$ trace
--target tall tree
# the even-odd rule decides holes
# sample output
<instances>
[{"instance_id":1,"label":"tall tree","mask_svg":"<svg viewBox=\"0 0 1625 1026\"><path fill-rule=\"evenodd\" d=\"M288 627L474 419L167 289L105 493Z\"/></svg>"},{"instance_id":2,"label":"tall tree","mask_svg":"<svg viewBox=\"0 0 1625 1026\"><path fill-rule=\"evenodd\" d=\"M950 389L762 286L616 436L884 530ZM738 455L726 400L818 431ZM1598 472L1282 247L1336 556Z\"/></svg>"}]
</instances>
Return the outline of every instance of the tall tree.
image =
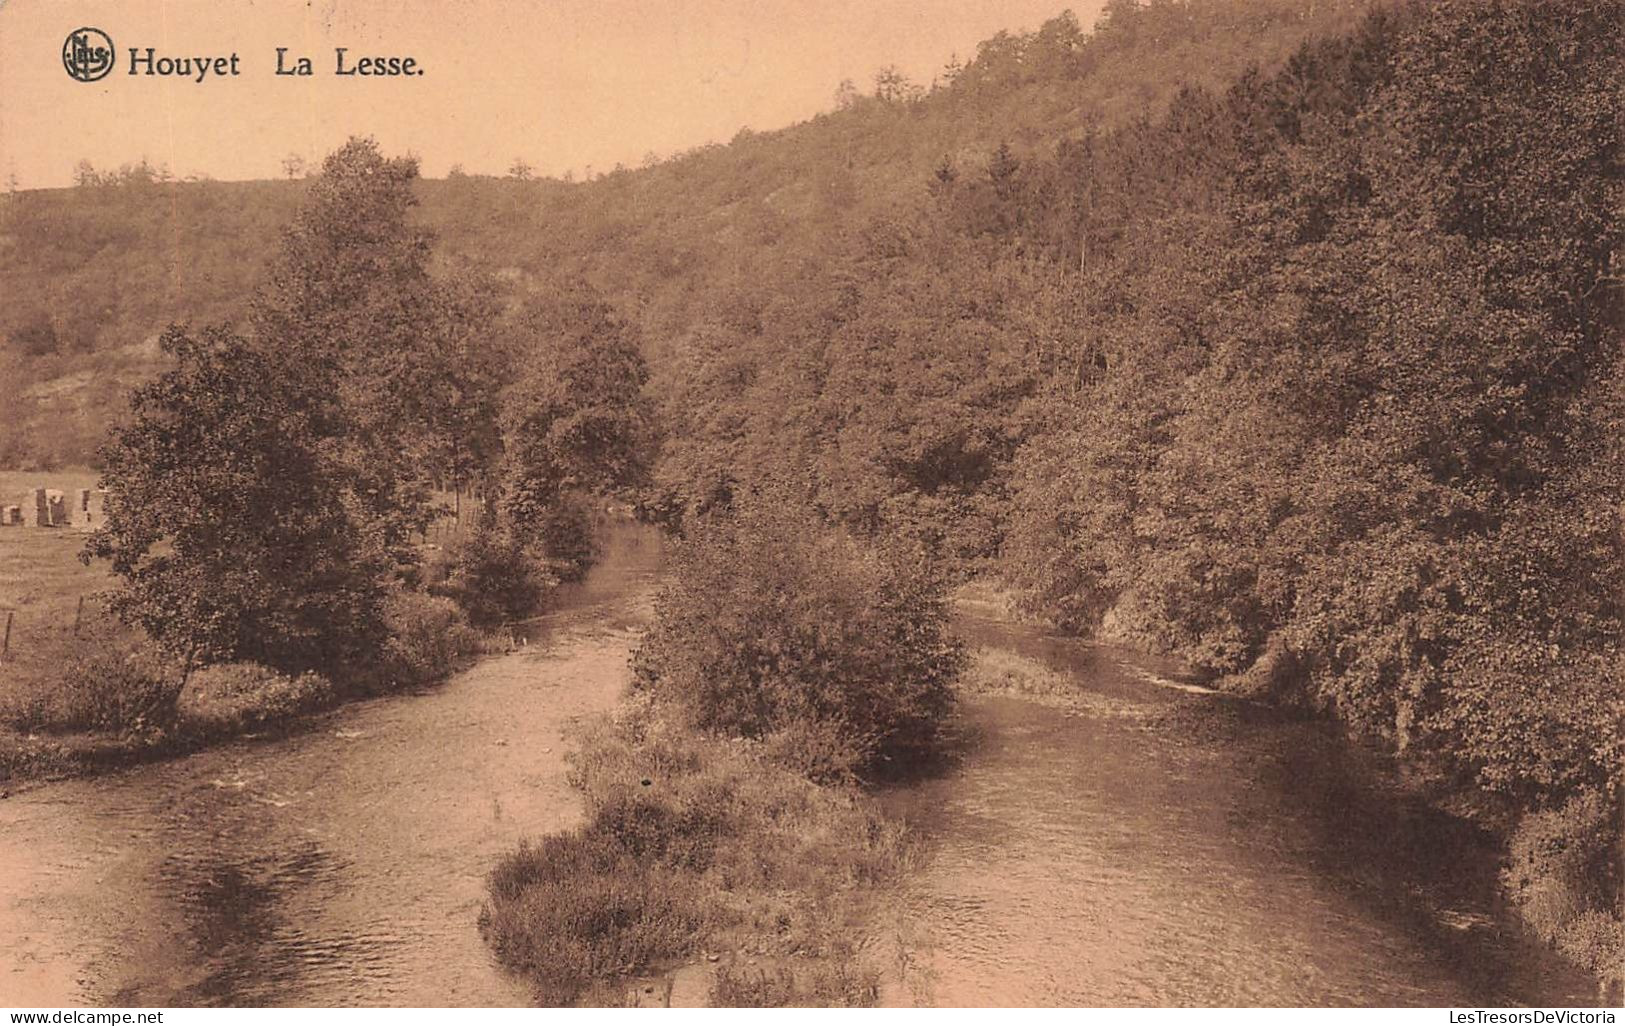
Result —
<instances>
[{"instance_id":1,"label":"tall tree","mask_svg":"<svg viewBox=\"0 0 1625 1026\"><path fill-rule=\"evenodd\" d=\"M468 278L448 285L430 275L431 236L411 220L418 166L414 157L385 158L372 140L354 139L325 159L253 309L254 344L287 352L289 372L311 379L319 407L315 427L324 437L335 469L381 542L401 559L409 558L407 540L430 516L428 499L431 481L472 474L494 455L495 391L502 375L500 351L489 326L496 313L489 287Z\"/></svg>"},{"instance_id":2,"label":"tall tree","mask_svg":"<svg viewBox=\"0 0 1625 1026\"><path fill-rule=\"evenodd\" d=\"M183 665L181 684L191 667L221 659L250 659L288 670L330 668L366 657L381 639L380 601L391 571L346 492L333 479L318 407L305 376L288 372L287 354L215 328L197 335L172 327L160 341L177 366L131 395L132 417L101 450L108 495L104 526L88 540L82 559L105 558L122 582L112 606L124 620L140 626Z\"/></svg>"},{"instance_id":3,"label":"tall tree","mask_svg":"<svg viewBox=\"0 0 1625 1026\"><path fill-rule=\"evenodd\" d=\"M503 492L506 509L516 530L538 530L563 497L572 491L601 492L634 485L646 474L650 443L650 418L642 390L649 374L635 335L591 287L577 281L538 294L522 309L515 326L515 349L521 350L514 383L505 395Z\"/></svg>"}]
</instances>

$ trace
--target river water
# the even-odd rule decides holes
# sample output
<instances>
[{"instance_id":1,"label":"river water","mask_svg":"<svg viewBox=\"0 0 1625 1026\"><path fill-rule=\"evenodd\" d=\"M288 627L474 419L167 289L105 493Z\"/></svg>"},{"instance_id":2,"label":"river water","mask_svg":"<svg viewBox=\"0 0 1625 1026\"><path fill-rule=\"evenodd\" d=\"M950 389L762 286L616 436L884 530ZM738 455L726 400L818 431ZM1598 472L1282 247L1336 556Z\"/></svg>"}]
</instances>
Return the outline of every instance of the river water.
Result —
<instances>
[{"instance_id":1,"label":"river water","mask_svg":"<svg viewBox=\"0 0 1625 1026\"><path fill-rule=\"evenodd\" d=\"M1589 979L1521 939L1495 897L1496 852L1477 830L1399 794L1375 760L1316 725L1286 721L1262 709L1183 688L1150 660L1004 623L969 618L965 631L979 644L1019 654L1065 675L1080 688L1075 700L1043 704L1016 697L972 697L963 708L976 736L960 767L886 798L924 834L932 856L910 886L898 925L903 941L889 1001L956 1006L1291 1005L1413 1006L1590 1005L1597 999Z\"/></svg>"},{"instance_id":2,"label":"river water","mask_svg":"<svg viewBox=\"0 0 1625 1026\"><path fill-rule=\"evenodd\" d=\"M624 526L612 532L605 559L584 584L567 587L554 613L534 625L529 648L484 662L438 688L345 706L290 737L235 743L185 758L92 779L49 784L0 800L0 1006L524 1005L529 989L497 967L476 931L486 872L522 838L570 826L580 807L564 776L570 724L613 707L627 681L627 660L660 561L660 546L652 532Z\"/></svg>"},{"instance_id":3,"label":"river water","mask_svg":"<svg viewBox=\"0 0 1625 1026\"><path fill-rule=\"evenodd\" d=\"M1493 854L1475 833L1388 793L1356 753L1327 734L1208 697L1159 687L1144 667L1103 650L988 621L969 622L975 641L1042 661L1074 680L1081 700L1058 705L995 696L968 700L965 715L980 738L954 770L884 797L922 830L929 857L882 929L901 938L887 996L896 1002L947 1004L1589 1004L1587 982L1516 942L1493 898ZM571 724L612 707L628 681L627 661L661 561L655 537L628 527L613 532L604 563L536 626L528 649L486 661L437 689L349 705L286 737L251 740L95 779L45 784L0 801L0 1005L523 1005L527 988L495 965L475 928L486 872L520 838L570 826L580 813L562 761Z\"/></svg>"}]
</instances>

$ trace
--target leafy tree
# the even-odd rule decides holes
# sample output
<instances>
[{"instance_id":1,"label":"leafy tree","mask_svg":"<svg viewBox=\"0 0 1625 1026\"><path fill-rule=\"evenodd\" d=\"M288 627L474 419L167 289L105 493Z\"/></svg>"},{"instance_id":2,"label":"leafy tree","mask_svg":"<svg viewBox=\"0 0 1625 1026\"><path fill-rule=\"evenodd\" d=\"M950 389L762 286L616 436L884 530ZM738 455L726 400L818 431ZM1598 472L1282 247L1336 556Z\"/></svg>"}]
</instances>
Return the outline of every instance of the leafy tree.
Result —
<instances>
[{"instance_id":1,"label":"leafy tree","mask_svg":"<svg viewBox=\"0 0 1625 1026\"><path fill-rule=\"evenodd\" d=\"M177 365L131 395L131 418L101 450L108 498L104 525L88 540L82 559L107 559L122 583L111 605L125 621L139 626L182 664L181 686L194 666L222 660L253 660L291 671L356 664L382 641L380 602L390 571L348 494L334 485L320 422L320 405L308 391L309 378L289 372L273 351L216 328L196 336L172 327L160 342Z\"/></svg>"},{"instance_id":2,"label":"leafy tree","mask_svg":"<svg viewBox=\"0 0 1625 1026\"><path fill-rule=\"evenodd\" d=\"M479 511L473 530L453 543L438 563L430 565L429 591L454 599L474 627L489 628L524 617L536 609L549 587L561 579L522 537L505 525L494 507L487 505Z\"/></svg>"},{"instance_id":3,"label":"leafy tree","mask_svg":"<svg viewBox=\"0 0 1625 1026\"><path fill-rule=\"evenodd\" d=\"M607 492L636 486L645 474L650 445L649 416L642 390L649 375L634 333L589 286L576 282L531 298L514 324L515 348L522 351L513 383L504 395L503 501L511 524L523 535L539 532L568 494L575 492Z\"/></svg>"},{"instance_id":4,"label":"leafy tree","mask_svg":"<svg viewBox=\"0 0 1625 1026\"><path fill-rule=\"evenodd\" d=\"M919 87L909 81L906 75L894 65L887 65L876 72L874 76L874 97L882 103L895 104L917 99L921 94Z\"/></svg>"},{"instance_id":5,"label":"leafy tree","mask_svg":"<svg viewBox=\"0 0 1625 1026\"><path fill-rule=\"evenodd\" d=\"M835 92L834 99L836 109L842 111L850 109L855 106L861 97L854 82L850 79L843 79L839 84Z\"/></svg>"},{"instance_id":6,"label":"leafy tree","mask_svg":"<svg viewBox=\"0 0 1625 1026\"><path fill-rule=\"evenodd\" d=\"M253 308L254 344L286 352L289 372L307 379L316 409L316 429L328 440L334 467L383 546L398 560L410 562L409 536L427 523L429 480L461 477L493 458L496 386L502 361L486 322L495 312L488 288L471 279L445 284L429 274L431 236L409 220L418 168L415 158L383 158L373 141L354 139L324 160Z\"/></svg>"}]
</instances>

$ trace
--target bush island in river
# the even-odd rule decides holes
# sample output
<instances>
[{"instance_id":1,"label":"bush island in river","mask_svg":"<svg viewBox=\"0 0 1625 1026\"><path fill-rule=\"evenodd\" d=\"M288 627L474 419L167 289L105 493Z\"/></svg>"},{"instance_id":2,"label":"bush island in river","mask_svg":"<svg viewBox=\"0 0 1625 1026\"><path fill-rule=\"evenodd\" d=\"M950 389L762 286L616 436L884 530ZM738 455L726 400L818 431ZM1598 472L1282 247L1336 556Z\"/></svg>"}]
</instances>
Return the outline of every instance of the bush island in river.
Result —
<instances>
[{"instance_id":1,"label":"bush island in river","mask_svg":"<svg viewBox=\"0 0 1625 1026\"><path fill-rule=\"evenodd\" d=\"M632 976L663 970L706 953L720 953L718 985L729 1004L770 1003L776 990L817 1003L866 1004L875 1000L875 974L859 965L853 941L871 891L898 881L910 852L902 828L884 819L847 786L819 786L770 757L761 743L704 735L645 695L631 699L613 720L587 730L574 756L573 780L586 797L587 819L580 828L520 847L493 870L480 928L502 962L532 978L543 1004L619 1003ZM761 986L744 963L757 961L775 967Z\"/></svg>"},{"instance_id":2,"label":"bush island in river","mask_svg":"<svg viewBox=\"0 0 1625 1026\"><path fill-rule=\"evenodd\" d=\"M908 769L935 755L965 654L949 633L940 582L804 516L768 506L695 527L679 546L671 581L656 602L656 622L635 656L637 688L618 719L589 733L575 759L575 781L587 798L587 823L510 855L493 871L482 929L504 962L531 975L545 1001L613 1000L618 976L667 967L706 948L743 946L771 966L722 965L711 998L727 1004L866 1004L876 1000L876 976L858 964L848 934L872 889L895 880L908 854L902 829L870 807L855 781L884 771Z\"/></svg>"},{"instance_id":3,"label":"bush island in river","mask_svg":"<svg viewBox=\"0 0 1625 1026\"><path fill-rule=\"evenodd\" d=\"M867 545L781 508L759 507L695 525L676 550L672 580L656 600L657 620L634 657L638 684L682 709L697 728L714 733L762 740L788 764L817 779L869 777L890 769L906 769L932 753L953 703L953 682L965 665L964 647L950 634L942 584L919 562Z\"/></svg>"}]
</instances>

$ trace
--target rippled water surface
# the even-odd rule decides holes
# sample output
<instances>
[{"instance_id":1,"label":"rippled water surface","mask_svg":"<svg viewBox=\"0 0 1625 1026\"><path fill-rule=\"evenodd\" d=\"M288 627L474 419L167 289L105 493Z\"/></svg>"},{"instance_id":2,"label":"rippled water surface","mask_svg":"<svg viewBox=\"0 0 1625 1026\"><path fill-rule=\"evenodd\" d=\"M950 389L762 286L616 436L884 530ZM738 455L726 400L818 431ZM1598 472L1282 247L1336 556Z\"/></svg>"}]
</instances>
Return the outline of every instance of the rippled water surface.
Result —
<instances>
[{"instance_id":1,"label":"rippled water surface","mask_svg":"<svg viewBox=\"0 0 1625 1026\"><path fill-rule=\"evenodd\" d=\"M991 622L969 622L976 640L1058 669L1077 691L1061 705L1006 698L970 699L966 716L980 739L953 771L883 796L923 831L929 855L902 903L876 927L902 935L887 997L894 1002L957 1005L1590 1003L1588 984L1515 940L1493 898L1494 855L1475 832L1390 794L1355 751L1309 726L1285 723L1214 697L1159 686L1156 668L1103 650ZM570 825L580 806L565 782L564 733L572 722L613 706L627 680L626 660L659 565L659 542L644 532L619 530L601 567L535 626L530 649L486 662L438 689L338 709L291 737L251 741L92 780L43 785L0 802L0 1005L525 1005L527 989L496 966L475 928L486 871L522 837Z\"/></svg>"},{"instance_id":2,"label":"rippled water surface","mask_svg":"<svg viewBox=\"0 0 1625 1026\"><path fill-rule=\"evenodd\" d=\"M521 837L565 826L578 814L578 802L564 782L563 733L573 720L613 706L625 685L627 656L660 555L657 539L639 530L616 531L604 564L534 628L535 643L526 651L490 660L435 690L346 706L290 738L236 743L187 758L94 779L45 785L0 801L0 1005L516 1005L529 1003L526 987L496 967L475 928L486 872Z\"/></svg>"},{"instance_id":3,"label":"rippled water surface","mask_svg":"<svg viewBox=\"0 0 1625 1026\"><path fill-rule=\"evenodd\" d=\"M926 834L933 857L911 886L903 915L902 982L890 995L892 1002L949 1005L1448 1005L1593 1003L1589 981L1516 939L1494 897L1494 853L1476 830L1395 796L1366 757L1318 729L1174 686L1138 660L1100 648L988 622L970 623L970 633L985 645L1020 653L1068 675L1081 688L1078 702L1046 704L1005 697L972 699L965 710L979 737L958 769L887 797Z\"/></svg>"}]
</instances>

